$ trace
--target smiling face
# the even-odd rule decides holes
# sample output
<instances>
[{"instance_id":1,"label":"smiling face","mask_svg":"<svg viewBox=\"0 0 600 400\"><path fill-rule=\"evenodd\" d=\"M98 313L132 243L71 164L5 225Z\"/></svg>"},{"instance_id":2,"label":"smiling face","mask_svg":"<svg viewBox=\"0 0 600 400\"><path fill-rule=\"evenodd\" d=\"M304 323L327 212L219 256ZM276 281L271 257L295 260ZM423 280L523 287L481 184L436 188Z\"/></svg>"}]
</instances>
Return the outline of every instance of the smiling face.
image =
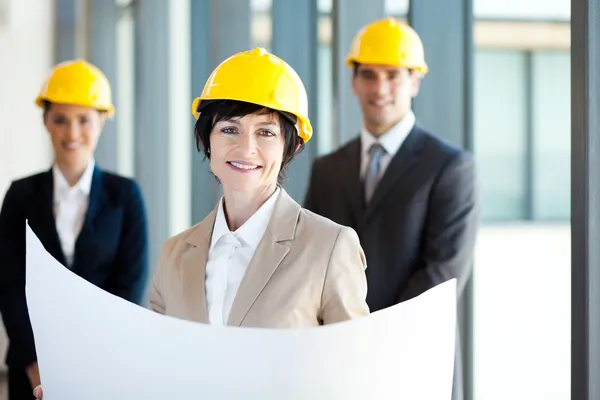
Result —
<instances>
[{"instance_id":1,"label":"smiling face","mask_svg":"<svg viewBox=\"0 0 600 400\"><path fill-rule=\"evenodd\" d=\"M418 93L420 86L420 77L416 72L411 72L405 68L379 65L357 64L352 81L352 89L358 99L363 112L364 125L372 135L379 136L387 131L394 125L404 118L411 109L412 100Z\"/></svg>"},{"instance_id":2,"label":"smiling face","mask_svg":"<svg viewBox=\"0 0 600 400\"><path fill-rule=\"evenodd\" d=\"M79 169L84 168L91 159L95 150L104 124L105 118L103 114L96 110L91 108L73 105L53 103L47 106L44 116L44 123L50 135L55 154L56 160L61 168L72 169Z\"/></svg>"},{"instance_id":3,"label":"smiling face","mask_svg":"<svg viewBox=\"0 0 600 400\"><path fill-rule=\"evenodd\" d=\"M208 100L201 103L198 109L199 116L194 131L198 151L202 151L210 161L211 169L213 173L223 185L224 190L251 191L262 188L269 192L284 181L286 165L305 147L296 127L297 117L291 114L277 111L257 104L232 100Z\"/></svg>"},{"instance_id":4,"label":"smiling face","mask_svg":"<svg viewBox=\"0 0 600 400\"><path fill-rule=\"evenodd\" d=\"M275 189L283 161L285 138L278 115L274 113L254 113L243 116L230 118L216 122L210 134L210 165L212 171L222 184L225 191L260 193Z\"/></svg>"}]
</instances>

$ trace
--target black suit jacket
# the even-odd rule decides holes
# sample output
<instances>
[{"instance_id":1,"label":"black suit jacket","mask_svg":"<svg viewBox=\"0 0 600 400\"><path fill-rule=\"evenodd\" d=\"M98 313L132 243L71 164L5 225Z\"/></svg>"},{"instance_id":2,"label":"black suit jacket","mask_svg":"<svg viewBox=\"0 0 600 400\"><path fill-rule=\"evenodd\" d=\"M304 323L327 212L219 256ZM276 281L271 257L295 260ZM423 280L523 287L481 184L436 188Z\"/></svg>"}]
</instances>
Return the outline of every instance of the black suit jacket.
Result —
<instances>
[{"instance_id":1,"label":"black suit jacket","mask_svg":"<svg viewBox=\"0 0 600 400\"><path fill-rule=\"evenodd\" d=\"M359 137L335 152L314 160L305 207L340 224L352 227L357 231L367 259L368 303L372 312L385 308L414 297L451 278L458 278L459 294L470 274L479 214L479 209L473 158L469 153L450 146L417 125L412 130L390 162L369 203L365 206L363 186L359 176L361 156L361 143Z\"/></svg>"},{"instance_id":2,"label":"black suit jacket","mask_svg":"<svg viewBox=\"0 0 600 400\"><path fill-rule=\"evenodd\" d=\"M76 274L108 292L135 303L140 303L143 297L148 275L148 254L147 223L144 203L138 185L132 180L102 171L96 167L93 174L88 208L84 223L76 242L72 270ZM25 293L25 282L26 220L49 253L65 266L65 259L56 229L53 208L53 179L51 170L13 182L5 197L0 214L0 309L9 340L6 362L9 368L23 369L37 360L32 330L28 314Z\"/></svg>"}]
</instances>

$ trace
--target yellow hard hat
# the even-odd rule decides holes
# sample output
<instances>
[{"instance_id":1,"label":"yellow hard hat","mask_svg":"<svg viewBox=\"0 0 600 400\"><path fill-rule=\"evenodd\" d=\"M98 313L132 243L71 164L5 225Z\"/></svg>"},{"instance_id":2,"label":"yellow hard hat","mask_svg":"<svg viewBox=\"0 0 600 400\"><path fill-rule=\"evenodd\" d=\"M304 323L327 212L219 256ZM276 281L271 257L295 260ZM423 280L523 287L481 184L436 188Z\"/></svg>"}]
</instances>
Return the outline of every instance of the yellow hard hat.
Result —
<instances>
[{"instance_id":1,"label":"yellow hard hat","mask_svg":"<svg viewBox=\"0 0 600 400\"><path fill-rule=\"evenodd\" d=\"M305 88L300 78L294 70L283 60L261 48L255 49L238 53L230 57L217 66L208 79L200 97L196 98L192 105L192 111L195 118L199 118L198 108L203 100L234 100L257 104L275 110L290 113L297 117L297 125L298 135L307 143L312 135L312 128L308 116L308 102Z\"/></svg>"},{"instance_id":2,"label":"yellow hard hat","mask_svg":"<svg viewBox=\"0 0 600 400\"><path fill-rule=\"evenodd\" d=\"M112 102L111 90L109 82L105 75L95 66L82 60L72 60L60 63L53 68L43 85L41 90L35 102L38 106L43 107L44 101L63 104L70 104L88 107L107 112L109 116L113 116L115 111Z\"/></svg>"},{"instance_id":3,"label":"yellow hard hat","mask_svg":"<svg viewBox=\"0 0 600 400\"><path fill-rule=\"evenodd\" d=\"M417 70L424 76L429 70L425 61L423 44L418 34L408 25L392 17L379 20L365 26L357 33L352 43L351 48L346 60L347 66L352 66L356 63L384 65L402 67Z\"/></svg>"}]
</instances>

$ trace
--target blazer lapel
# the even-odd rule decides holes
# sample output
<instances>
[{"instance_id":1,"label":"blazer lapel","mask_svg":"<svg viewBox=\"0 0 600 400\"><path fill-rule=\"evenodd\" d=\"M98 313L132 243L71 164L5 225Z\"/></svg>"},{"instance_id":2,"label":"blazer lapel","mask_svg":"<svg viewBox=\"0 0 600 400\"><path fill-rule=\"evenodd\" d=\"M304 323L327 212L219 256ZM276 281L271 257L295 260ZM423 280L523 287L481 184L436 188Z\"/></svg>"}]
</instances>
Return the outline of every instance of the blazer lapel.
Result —
<instances>
[{"instance_id":1,"label":"blazer lapel","mask_svg":"<svg viewBox=\"0 0 600 400\"><path fill-rule=\"evenodd\" d=\"M216 207L203 221L196 226L194 230L187 239L187 243L191 245L181 256L181 272L182 294L192 320L203 323L209 323L208 311L206 301L205 282L206 264L208 256L209 246L217 210Z\"/></svg>"},{"instance_id":2,"label":"blazer lapel","mask_svg":"<svg viewBox=\"0 0 600 400\"><path fill-rule=\"evenodd\" d=\"M241 282L233 304L227 324L233 326L239 326L266 285L289 251L289 247L281 242L293 239L301 207L281 188L277 201L266 231L261 239Z\"/></svg>"},{"instance_id":3,"label":"blazer lapel","mask_svg":"<svg viewBox=\"0 0 600 400\"><path fill-rule=\"evenodd\" d=\"M38 207L42 228L36 232L48 250L62 265L66 265L66 259L64 255L58 234L56 228L56 222L54 214L54 197L53 190L54 184L53 182L52 169L40 176L40 192L38 197L39 207Z\"/></svg>"},{"instance_id":4,"label":"blazer lapel","mask_svg":"<svg viewBox=\"0 0 600 400\"><path fill-rule=\"evenodd\" d=\"M89 203L82 231L88 228L93 228L93 223L95 219L100 213L106 201L106 193L102 184L102 171L97 167L94 168L89 198Z\"/></svg>"},{"instance_id":5,"label":"blazer lapel","mask_svg":"<svg viewBox=\"0 0 600 400\"><path fill-rule=\"evenodd\" d=\"M344 186L347 193L347 199L349 200L351 209L358 224L362 219L365 211L364 190L360 177L361 153L361 143L359 137L348 144L345 149L344 158L345 162L340 171L336 171L338 175L344 182Z\"/></svg>"},{"instance_id":6,"label":"blazer lapel","mask_svg":"<svg viewBox=\"0 0 600 400\"><path fill-rule=\"evenodd\" d=\"M422 134L416 125L415 125L398 151L393 157L384 174L374 192L370 202L368 203L365 211L363 223L365 223L375 211L382 200L385 196L410 169L415 166L418 160L418 154L423 147Z\"/></svg>"},{"instance_id":7,"label":"blazer lapel","mask_svg":"<svg viewBox=\"0 0 600 400\"><path fill-rule=\"evenodd\" d=\"M81 271L89 267L86 261L86 251L84 245L87 243L93 243L97 241L101 241L106 233L101 230L97 229L97 219L102 215L107 218L110 214L110 210L104 209L107 201L107 195L103 185L103 174L101 169L95 167L93 173L88 205L83 224L75 242L75 249L73 263L71 267L73 271ZM101 214L104 210L105 214Z\"/></svg>"}]
</instances>

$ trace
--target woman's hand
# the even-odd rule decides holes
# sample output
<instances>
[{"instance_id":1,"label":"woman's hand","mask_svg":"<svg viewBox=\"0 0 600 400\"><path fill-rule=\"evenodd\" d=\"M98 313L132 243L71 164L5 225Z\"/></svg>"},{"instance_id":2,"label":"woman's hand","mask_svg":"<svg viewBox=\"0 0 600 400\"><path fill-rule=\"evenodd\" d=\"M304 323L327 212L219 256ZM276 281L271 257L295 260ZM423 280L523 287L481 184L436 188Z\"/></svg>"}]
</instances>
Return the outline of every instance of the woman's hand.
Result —
<instances>
[{"instance_id":1,"label":"woman's hand","mask_svg":"<svg viewBox=\"0 0 600 400\"><path fill-rule=\"evenodd\" d=\"M43 393L41 385L39 385L35 387L33 391L33 395L35 396L36 400L41 400L43 397Z\"/></svg>"}]
</instances>

